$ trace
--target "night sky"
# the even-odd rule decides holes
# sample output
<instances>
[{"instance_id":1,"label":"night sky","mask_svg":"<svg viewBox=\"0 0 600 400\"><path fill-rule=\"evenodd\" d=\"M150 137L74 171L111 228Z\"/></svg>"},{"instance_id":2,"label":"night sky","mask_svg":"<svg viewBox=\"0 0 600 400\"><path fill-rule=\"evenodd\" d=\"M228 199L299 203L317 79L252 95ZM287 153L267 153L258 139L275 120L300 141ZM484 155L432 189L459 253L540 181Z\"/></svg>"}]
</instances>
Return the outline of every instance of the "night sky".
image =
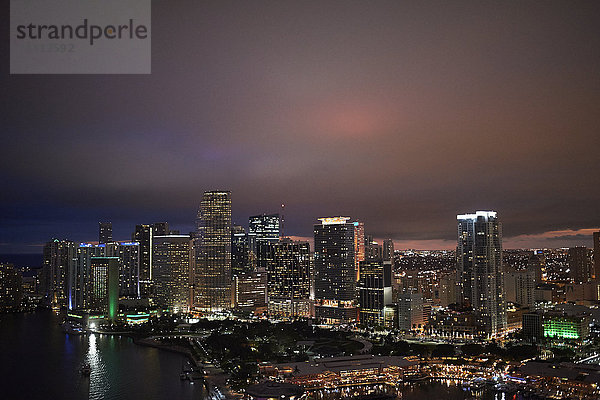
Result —
<instances>
[{"instance_id":1,"label":"night sky","mask_svg":"<svg viewBox=\"0 0 600 400\"><path fill-rule=\"evenodd\" d=\"M401 248L454 248L457 213L489 209L498 211L504 226L505 247L591 245L591 232L600 226L600 1L472 1L468 2L300 1L162 1L152 2L152 75L9 75L8 1L2 1L1 93L0 254L41 252L41 244L53 237L84 241L97 240L98 220L112 220L116 239L128 239L135 224L165 221L185 233L193 230L197 207L203 190L231 189L234 221L247 226L248 215L278 212L281 202L286 204L286 234L312 237L312 225L322 216L347 215L365 222L366 232L378 238L392 237Z\"/></svg>"}]
</instances>

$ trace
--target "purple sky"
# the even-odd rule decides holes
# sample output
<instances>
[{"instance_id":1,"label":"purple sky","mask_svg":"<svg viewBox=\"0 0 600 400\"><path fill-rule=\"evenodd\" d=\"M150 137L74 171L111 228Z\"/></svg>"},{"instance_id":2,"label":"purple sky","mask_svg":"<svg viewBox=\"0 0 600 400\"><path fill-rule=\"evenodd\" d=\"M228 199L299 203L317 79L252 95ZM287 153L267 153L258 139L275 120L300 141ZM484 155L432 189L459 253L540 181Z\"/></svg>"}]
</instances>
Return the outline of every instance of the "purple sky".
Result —
<instances>
[{"instance_id":1,"label":"purple sky","mask_svg":"<svg viewBox=\"0 0 600 400\"><path fill-rule=\"evenodd\" d=\"M505 247L591 245L590 232L600 226L600 3L596 1L429 2L367 1L236 2L155 1L152 6L152 74L148 76L54 75L8 75L8 40L2 41L0 128L4 139L0 148L2 192L0 199L0 253L40 252L40 244L55 236L79 240L96 240L98 220L113 220L116 239L127 239L135 224L166 220L183 231L192 230L199 200L204 190L231 189L235 222L246 225L248 215L278 211L280 203L286 203L286 233L310 237L317 216L348 215L365 222L365 230L378 238L393 237L400 246L428 248L454 247L456 214L486 209L497 210L504 223ZM8 36L8 2L3 2L1 31Z\"/></svg>"}]
</instances>

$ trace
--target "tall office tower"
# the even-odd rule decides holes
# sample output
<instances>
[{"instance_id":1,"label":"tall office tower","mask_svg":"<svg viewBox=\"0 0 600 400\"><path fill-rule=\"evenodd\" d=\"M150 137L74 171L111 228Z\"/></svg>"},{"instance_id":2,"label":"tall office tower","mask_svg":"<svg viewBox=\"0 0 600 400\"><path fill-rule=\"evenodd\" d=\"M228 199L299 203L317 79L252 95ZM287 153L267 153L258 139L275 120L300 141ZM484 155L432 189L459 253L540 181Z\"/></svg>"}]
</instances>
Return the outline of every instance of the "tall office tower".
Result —
<instances>
[{"instance_id":1,"label":"tall office tower","mask_svg":"<svg viewBox=\"0 0 600 400\"><path fill-rule=\"evenodd\" d=\"M132 235L132 241L139 243L139 283L140 297L147 298L151 295L152 263L152 242L153 230L152 225L146 224L137 225L134 232Z\"/></svg>"},{"instance_id":2,"label":"tall office tower","mask_svg":"<svg viewBox=\"0 0 600 400\"><path fill-rule=\"evenodd\" d=\"M529 270L533 271L534 275L535 284L539 284L542 283L542 260L540 256L534 252L534 254L532 254L528 260L527 265L527 270Z\"/></svg>"},{"instance_id":3,"label":"tall office tower","mask_svg":"<svg viewBox=\"0 0 600 400\"><path fill-rule=\"evenodd\" d=\"M569 248L568 253L568 259L571 279L576 283L586 283L590 281L593 273L587 247L583 246L576 246L578 247Z\"/></svg>"},{"instance_id":4,"label":"tall office tower","mask_svg":"<svg viewBox=\"0 0 600 400\"><path fill-rule=\"evenodd\" d=\"M267 266L268 292L268 307L269 317L284 318L310 317L310 266L311 258L309 242L299 241L293 241L288 238L284 238L280 242L271 244L272 253Z\"/></svg>"},{"instance_id":5,"label":"tall office tower","mask_svg":"<svg viewBox=\"0 0 600 400\"><path fill-rule=\"evenodd\" d=\"M92 257L90 266L91 278L91 290L89 294L89 304L91 310L107 313L110 321L114 321L117 315L118 310L119 288L119 261L118 257Z\"/></svg>"},{"instance_id":6,"label":"tall office tower","mask_svg":"<svg viewBox=\"0 0 600 400\"><path fill-rule=\"evenodd\" d=\"M398 294L398 326L399 330L407 332L412 331L422 331L427 323L425 308L422 293L413 293L407 292Z\"/></svg>"},{"instance_id":7,"label":"tall office tower","mask_svg":"<svg viewBox=\"0 0 600 400\"><path fill-rule=\"evenodd\" d=\"M323 319L328 325L353 321L357 318L356 297L356 268L354 256L354 224L347 221L351 218L343 217L334 217L332 218L320 218L321 223L314 225L314 236L315 250L314 254L315 272L315 317Z\"/></svg>"},{"instance_id":8,"label":"tall office tower","mask_svg":"<svg viewBox=\"0 0 600 400\"><path fill-rule=\"evenodd\" d=\"M238 225L234 225L232 231L232 272L233 276L252 271L250 260L248 236L244 228Z\"/></svg>"},{"instance_id":9,"label":"tall office tower","mask_svg":"<svg viewBox=\"0 0 600 400\"><path fill-rule=\"evenodd\" d=\"M375 241L371 235L365 236L365 260L372 259L383 259L383 250L382 246Z\"/></svg>"},{"instance_id":10,"label":"tall office tower","mask_svg":"<svg viewBox=\"0 0 600 400\"><path fill-rule=\"evenodd\" d=\"M113 241L112 230L112 222L99 222L99 244L103 244L112 242Z\"/></svg>"},{"instance_id":11,"label":"tall office tower","mask_svg":"<svg viewBox=\"0 0 600 400\"><path fill-rule=\"evenodd\" d=\"M261 215L253 216L249 217L249 221L248 240L250 249L257 258L257 265L258 269L265 269L267 261L263 259L262 255L268 252L268 248L261 249L261 246L266 247L270 244L278 241L280 237L280 219L279 214L263 214Z\"/></svg>"},{"instance_id":12,"label":"tall office tower","mask_svg":"<svg viewBox=\"0 0 600 400\"><path fill-rule=\"evenodd\" d=\"M365 260L365 240L364 223L356 220L353 224L355 228L354 233L354 246L355 258L356 270L357 274L356 279L358 281L360 277L360 262Z\"/></svg>"},{"instance_id":13,"label":"tall office tower","mask_svg":"<svg viewBox=\"0 0 600 400\"><path fill-rule=\"evenodd\" d=\"M472 306L480 324L485 332L490 336L495 336L506 329L506 305L504 291L502 260L502 238L501 225L495 211L478 211L474 214L458 215L457 272L458 294L460 303Z\"/></svg>"},{"instance_id":14,"label":"tall office tower","mask_svg":"<svg viewBox=\"0 0 600 400\"><path fill-rule=\"evenodd\" d=\"M68 287L68 309L87 309L91 308L92 278L91 268L92 258L97 257L102 257L106 256L106 244L99 245L86 243L81 243L75 247L74 256L69 268Z\"/></svg>"},{"instance_id":15,"label":"tall office tower","mask_svg":"<svg viewBox=\"0 0 600 400\"><path fill-rule=\"evenodd\" d=\"M44 294L48 299L50 303L53 307L67 307L69 298L69 283L70 267L75 254L75 245L72 241L55 239L46 243L43 250L43 263L42 278L44 290Z\"/></svg>"},{"instance_id":16,"label":"tall office tower","mask_svg":"<svg viewBox=\"0 0 600 400\"><path fill-rule=\"evenodd\" d=\"M234 289L235 305L236 309L257 314L261 314L267 311L267 275L265 272L257 271L249 271L234 276Z\"/></svg>"},{"instance_id":17,"label":"tall office tower","mask_svg":"<svg viewBox=\"0 0 600 400\"><path fill-rule=\"evenodd\" d=\"M384 310L386 306L392 303L392 287L391 283L392 277L391 261L383 261L380 259L368 259L360 263L360 278L358 282L358 299L360 314L359 321L363 324L369 326L384 326Z\"/></svg>"},{"instance_id":18,"label":"tall office tower","mask_svg":"<svg viewBox=\"0 0 600 400\"><path fill-rule=\"evenodd\" d=\"M118 257L120 261L119 297L135 298L139 298L139 278L140 256L140 247L138 242L114 242L106 245L106 256Z\"/></svg>"},{"instance_id":19,"label":"tall office tower","mask_svg":"<svg viewBox=\"0 0 600 400\"><path fill-rule=\"evenodd\" d=\"M153 282L155 291L154 298L155 304L161 309L174 314L181 313L186 313L190 311L191 297L190 273L192 244L189 235L162 235L153 237Z\"/></svg>"},{"instance_id":20,"label":"tall office tower","mask_svg":"<svg viewBox=\"0 0 600 400\"><path fill-rule=\"evenodd\" d=\"M599 280L600 282L600 231L598 232L594 232L593 235L593 249L594 275L594 279Z\"/></svg>"},{"instance_id":21,"label":"tall office tower","mask_svg":"<svg viewBox=\"0 0 600 400\"><path fill-rule=\"evenodd\" d=\"M227 191L212 191L204 193L199 209L197 222L198 230L196 257L197 256L195 288L195 306L201 310L208 311L217 311L231 308L232 303L231 238L232 225L231 212L231 193Z\"/></svg>"},{"instance_id":22,"label":"tall office tower","mask_svg":"<svg viewBox=\"0 0 600 400\"><path fill-rule=\"evenodd\" d=\"M5 312L18 311L20 307L23 296L23 280L21 274L16 270L12 264L0 264L0 313Z\"/></svg>"},{"instance_id":23,"label":"tall office tower","mask_svg":"<svg viewBox=\"0 0 600 400\"><path fill-rule=\"evenodd\" d=\"M393 268L394 262L394 244L392 239L387 239L383 241L382 253L383 251L383 261L390 261Z\"/></svg>"}]
</instances>

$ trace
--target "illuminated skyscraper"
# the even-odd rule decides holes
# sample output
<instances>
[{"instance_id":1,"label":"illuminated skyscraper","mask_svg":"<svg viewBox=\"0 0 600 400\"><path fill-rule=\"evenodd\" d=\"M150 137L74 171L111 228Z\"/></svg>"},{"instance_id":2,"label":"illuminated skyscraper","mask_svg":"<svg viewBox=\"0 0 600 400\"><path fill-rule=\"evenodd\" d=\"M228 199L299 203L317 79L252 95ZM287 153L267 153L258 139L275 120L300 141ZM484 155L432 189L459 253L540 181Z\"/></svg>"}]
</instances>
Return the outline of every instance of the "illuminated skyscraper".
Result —
<instances>
[{"instance_id":1,"label":"illuminated skyscraper","mask_svg":"<svg viewBox=\"0 0 600 400\"><path fill-rule=\"evenodd\" d=\"M243 273L251 272L253 269L250 262L250 251L247 233L243 227L238 225L234 225L232 233L232 275L236 276Z\"/></svg>"},{"instance_id":2,"label":"illuminated skyscraper","mask_svg":"<svg viewBox=\"0 0 600 400\"><path fill-rule=\"evenodd\" d=\"M333 324L353 321L357 319L356 296L356 269L354 247L354 235L355 227L353 223L349 222L347 217L335 217L331 218L320 218L321 223L314 225L314 236L315 250L314 254L315 270L315 316L322 319L327 323Z\"/></svg>"},{"instance_id":3,"label":"illuminated skyscraper","mask_svg":"<svg viewBox=\"0 0 600 400\"><path fill-rule=\"evenodd\" d=\"M474 214L457 215L458 227L457 264L458 302L472 306L481 326L490 336L494 336L502 332L506 327L506 305L505 301L502 262L502 238L501 225L495 211L478 211Z\"/></svg>"},{"instance_id":4,"label":"illuminated skyscraper","mask_svg":"<svg viewBox=\"0 0 600 400\"><path fill-rule=\"evenodd\" d=\"M107 313L109 320L114 321L117 315L119 294L119 261L118 257L92 257L90 266L91 280L91 290L89 293L89 305L91 310Z\"/></svg>"},{"instance_id":5,"label":"illuminated skyscraper","mask_svg":"<svg viewBox=\"0 0 600 400\"><path fill-rule=\"evenodd\" d=\"M43 251L42 285L44 289L44 293L52 306L59 307L67 307L69 296L69 277L71 273L70 268L76 252L76 246L72 241L55 239L45 244Z\"/></svg>"},{"instance_id":6,"label":"illuminated skyscraper","mask_svg":"<svg viewBox=\"0 0 600 400\"><path fill-rule=\"evenodd\" d=\"M371 259L360 262L360 278L358 282L358 299L360 310L360 323L369 326L384 326L384 307L392 303L392 287L391 283L392 277L392 270L390 261L383 261L380 259Z\"/></svg>"},{"instance_id":7,"label":"illuminated skyscraper","mask_svg":"<svg viewBox=\"0 0 600 400\"><path fill-rule=\"evenodd\" d=\"M23 279L20 273L16 270L12 264L0 264L0 313L5 312L18 311L20 307L23 296Z\"/></svg>"},{"instance_id":8,"label":"illuminated skyscraper","mask_svg":"<svg viewBox=\"0 0 600 400\"><path fill-rule=\"evenodd\" d=\"M198 309L208 311L216 311L232 308L232 303L231 234L232 230L231 207L231 193L227 191L211 191L204 193L198 213L197 225L198 231L196 255L197 259L196 268L195 293L195 305Z\"/></svg>"},{"instance_id":9,"label":"illuminated skyscraper","mask_svg":"<svg viewBox=\"0 0 600 400\"><path fill-rule=\"evenodd\" d=\"M568 253L568 259L571 279L576 283L588 283L592 278L593 274L593 270L587 247L583 246L576 246L578 247L569 248Z\"/></svg>"},{"instance_id":10,"label":"illuminated skyscraper","mask_svg":"<svg viewBox=\"0 0 600 400\"><path fill-rule=\"evenodd\" d=\"M139 280L140 258L140 247L138 242L114 242L106 245L106 250L105 255L117 257L120 259L119 297L135 298L139 298Z\"/></svg>"},{"instance_id":11,"label":"illuminated skyscraper","mask_svg":"<svg viewBox=\"0 0 600 400\"><path fill-rule=\"evenodd\" d=\"M132 241L139 243L139 259L139 286L140 297L147 298L152 296L152 259L153 237L156 236L166 235L170 234L168 222L158 222L160 223L136 225L135 231L132 235Z\"/></svg>"},{"instance_id":12,"label":"illuminated skyscraper","mask_svg":"<svg viewBox=\"0 0 600 400\"><path fill-rule=\"evenodd\" d=\"M594 279L600 281L600 231L598 232L594 232L593 235L593 247L594 255L593 253L594 271Z\"/></svg>"},{"instance_id":13,"label":"illuminated skyscraper","mask_svg":"<svg viewBox=\"0 0 600 400\"><path fill-rule=\"evenodd\" d=\"M167 310L172 313L186 313L190 311L191 297L190 272L191 262L191 254L192 244L189 235L164 235L153 237L153 282L155 291L154 298L155 303L160 309Z\"/></svg>"},{"instance_id":14,"label":"illuminated skyscraper","mask_svg":"<svg viewBox=\"0 0 600 400\"><path fill-rule=\"evenodd\" d=\"M99 244L109 243L113 241L112 232L112 222L99 222Z\"/></svg>"},{"instance_id":15,"label":"illuminated skyscraper","mask_svg":"<svg viewBox=\"0 0 600 400\"><path fill-rule=\"evenodd\" d=\"M364 223L356 220L353 224L355 228L354 231L354 244L355 260L357 276L356 279L358 281L360 277L360 262L365 260L365 242Z\"/></svg>"},{"instance_id":16,"label":"illuminated skyscraper","mask_svg":"<svg viewBox=\"0 0 600 400\"><path fill-rule=\"evenodd\" d=\"M271 317L281 318L310 317L310 246L308 242L298 241L293 241L288 238L284 238L280 241L271 245L272 254L267 266L268 282L268 310Z\"/></svg>"},{"instance_id":17,"label":"illuminated skyscraper","mask_svg":"<svg viewBox=\"0 0 600 400\"><path fill-rule=\"evenodd\" d=\"M394 262L394 244L392 239L387 239L383 241L383 261L390 261L390 262L393 268Z\"/></svg>"}]
</instances>

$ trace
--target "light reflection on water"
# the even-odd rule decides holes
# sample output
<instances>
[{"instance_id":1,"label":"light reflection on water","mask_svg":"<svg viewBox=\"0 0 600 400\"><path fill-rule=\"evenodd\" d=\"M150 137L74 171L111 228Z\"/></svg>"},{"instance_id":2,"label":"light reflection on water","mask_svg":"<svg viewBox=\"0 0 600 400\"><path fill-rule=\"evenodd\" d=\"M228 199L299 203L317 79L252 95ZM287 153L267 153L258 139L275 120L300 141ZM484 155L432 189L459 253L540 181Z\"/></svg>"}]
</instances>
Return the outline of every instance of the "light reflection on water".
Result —
<instances>
[{"instance_id":1,"label":"light reflection on water","mask_svg":"<svg viewBox=\"0 0 600 400\"><path fill-rule=\"evenodd\" d=\"M102 355L98 349L97 342L98 339L96 334L91 334L89 337L88 351L86 357L86 359L91 368L89 391L89 399L103 399L110 389L110 383L108 378L105 364L102 359Z\"/></svg>"}]
</instances>

